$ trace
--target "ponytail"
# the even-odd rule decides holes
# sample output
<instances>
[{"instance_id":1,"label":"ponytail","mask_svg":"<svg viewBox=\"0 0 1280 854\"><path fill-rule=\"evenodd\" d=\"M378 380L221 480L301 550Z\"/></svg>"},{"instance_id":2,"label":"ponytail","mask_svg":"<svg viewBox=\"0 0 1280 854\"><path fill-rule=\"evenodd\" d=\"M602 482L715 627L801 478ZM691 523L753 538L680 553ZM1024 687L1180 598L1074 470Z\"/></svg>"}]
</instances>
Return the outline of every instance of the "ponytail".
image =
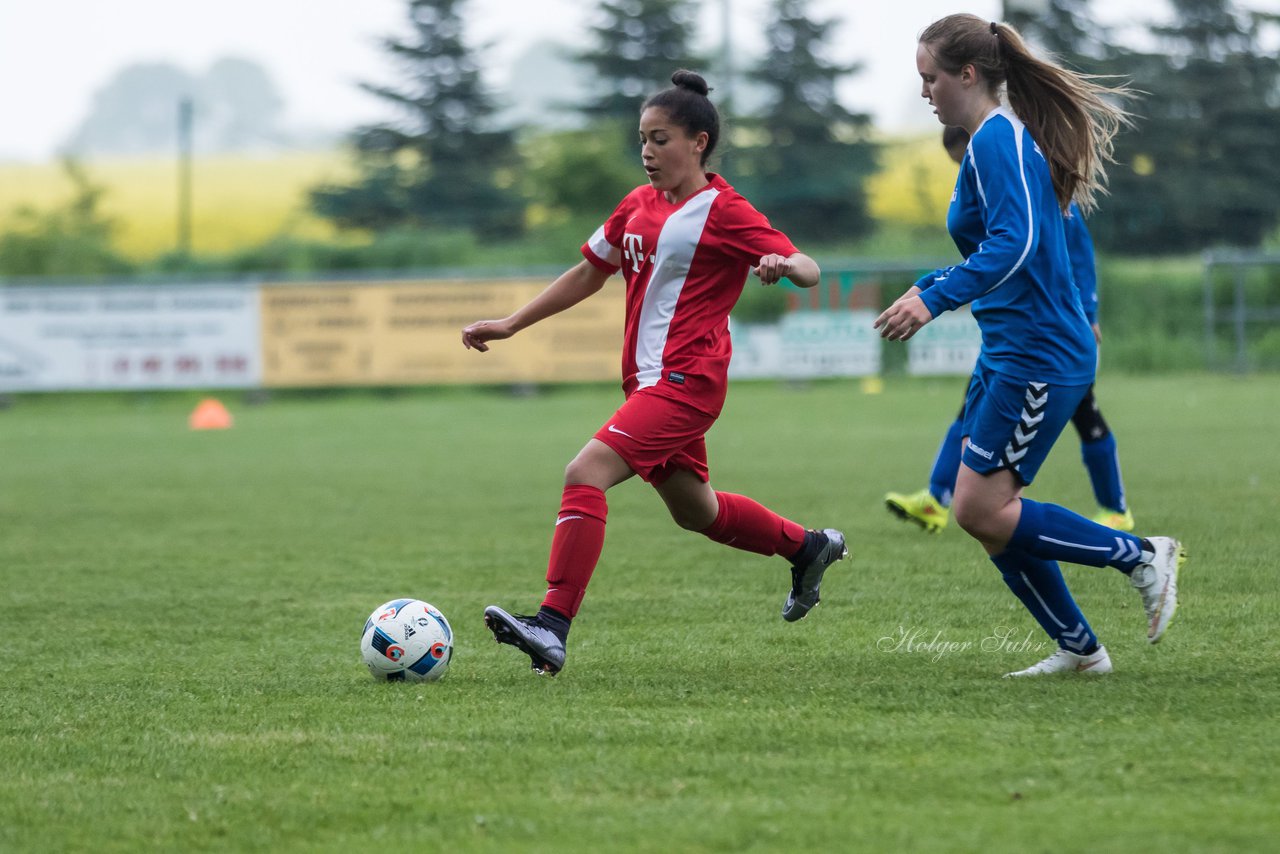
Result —
<instances>
[{"instance_id":1,"label":"ponytail","mask_svg":"<svg viewBox=\"0 0 1280 854\"><path fill-rule=\"evenodd\" d=\"M1105 193L1105 162L1113 162L1113 138L1120 128L1133 125L1131 115L1116 103L1133 95L1126 86L1109 87L1097 82L1104 78L1076 73L1031 52L1017 30L1007 25L963 14L945 17L926 28L919 40L928 46L941 68L953 74L968 64L977 68L997 99L1001 85L1005 86L1009 106L1025 124L1047 160L1057 199L1064 211L1074 199L1086 214L1095 206L1097 194Z\"/></svg>"}]
</instances>

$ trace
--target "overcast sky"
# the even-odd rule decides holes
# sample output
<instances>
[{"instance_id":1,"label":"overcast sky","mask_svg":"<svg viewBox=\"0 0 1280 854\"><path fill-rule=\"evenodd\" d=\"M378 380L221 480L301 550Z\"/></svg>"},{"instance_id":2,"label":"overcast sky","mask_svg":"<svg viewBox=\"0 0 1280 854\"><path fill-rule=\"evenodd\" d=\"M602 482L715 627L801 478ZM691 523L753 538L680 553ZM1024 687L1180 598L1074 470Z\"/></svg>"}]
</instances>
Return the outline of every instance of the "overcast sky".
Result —
<instances>
[{"instance_id":1,"label":"overcast sky","mask_svg":"<svg viewBox=\"0 0 1280 854\"><path fill-rule=\"evenodd\" d=\"M377 43L381 36L405 33L405 0L5 0L0 0L0 159L38 160L48 158L87 114L94 94L121 68L137 62L168 62L200 75L217 59L232 56L255 60L268 71L286 102L288 125L342 130L366 121L389 118L382 103L355 88L358 81L396 83L393 70ZM864 62L865 68L842 92L846 106L874 114L878 125L890 130L933 118L918 102L913 50L917 33L934 19L959 10L992 18L1003 5L995 0L843 0L811 0L814 15L842 20L830 60ZM474 44L487 43L491 86L502 89L505 67L534 41L548 38L571 46L582 45L595 0L470 0L468 37ZM731 40L749 57L759 55L768 0L705 0L697 38L703 48L720 45L724 3L729 2ZM1151 0L1095 0L1094 6L1112 23L1141 18Z\"/></svg>"}]
</instances>

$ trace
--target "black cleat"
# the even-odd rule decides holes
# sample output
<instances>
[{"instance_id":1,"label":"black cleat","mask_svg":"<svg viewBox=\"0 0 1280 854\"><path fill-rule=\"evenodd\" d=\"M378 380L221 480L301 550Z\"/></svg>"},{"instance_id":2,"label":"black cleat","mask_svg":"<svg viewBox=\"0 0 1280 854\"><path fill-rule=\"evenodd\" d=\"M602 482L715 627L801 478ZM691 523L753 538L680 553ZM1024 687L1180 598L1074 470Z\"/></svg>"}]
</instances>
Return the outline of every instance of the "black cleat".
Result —
<instances>
[{"instance_id":1,"label":"black cleat","mask_svg":"<svg viewBox=\"0 0 1280 854\"><path fill-rule=\"evenodd\" d=\"M493 634L496 642L515 646L530 657L533 671L543 675L556 675L563 667L566 653L563 639L541 621L538 616L513 615L496 606L487 606L484 612L485 625Z\"/></svg>"},{"instance_id":2,"label":"black cleat","mask_svg":"<svg viewBox=\"0 0 1280 854\"><path fill-rule=\"evenodd\" d=\"M793 585L782 612L784 620L792 622L802 619L820 601L819 592L824 573L830 565L846 557L848 553L844 536L840 531L829 528L819 532L811 532L825 541L807 562L792 568Z\"/></svg>"}]
</instances>

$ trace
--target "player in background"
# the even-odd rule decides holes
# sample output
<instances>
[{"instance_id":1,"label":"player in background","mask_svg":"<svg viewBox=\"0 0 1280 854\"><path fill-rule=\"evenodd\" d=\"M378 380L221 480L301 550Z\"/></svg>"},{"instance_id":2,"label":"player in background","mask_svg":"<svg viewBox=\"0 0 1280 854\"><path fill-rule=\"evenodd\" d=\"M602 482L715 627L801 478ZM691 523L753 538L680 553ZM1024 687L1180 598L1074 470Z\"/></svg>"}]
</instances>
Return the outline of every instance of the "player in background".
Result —
<instances>
[{"instance_id":1,"label":"player in background","mask_svg":"<svg viewBox=\"0 0 1280 854\"><path fill-rule=\"evenodd\" d=\"M1135 523L1126 499L1115 438L1100 411L1092 385L1072 416L1072 422L1079 436L1082 458L1099 508L1092 521L1126 532L1133 531ZM937 452L927 487L915 493L905 494L890 491L884 498L887 508L900 518L915 523L927 532L936 533L946 527L961 457L963 407L949 428ZM1102 343L1098 316L1097 282L1093 243L1078 206L1072 201L1065 225L1068 256L1085 315L1091 326L1096 343ZM960 127L946 127L943 134L943 146L957 165L963 162L969 139L967 131Z\"/></svg>"},{"instance_id":2,"label":"player in background","mask_svg":"<svg viewBox=\"0 0 1280 854\"><path fill-rule=\"evenodd\" d=\"M631 192L580 249L585 259L556 279L545 291L505 319L475 322L462 330L463 345L484 352L492 341L504 339L593 295L619 270L625 279L626 303L622 365L625 400L568 465L547 569L547 592L536 616L513 615L494 605L485 609L485 622L498 642L513 645L529 655L535 672L553 675L564 666L566 637L602 551L607 513L605 491L637 474L654 487L677 524L723 544L764 555L782 555L791 565L791 588L781 615L788 621L801 620L819 601L819 587L827 567L848 555L843 534L836 529L809 530L746 497L711 488L704 435L715 422L725 401L731 346L727 321L750 273L769 286L786 277L801 288L819 283L820 268L719 176L704 169L719 139L719 118L703 77L681 69L672 76L673 86L650 97L643 106L639 126L640 157L649 181Z\"/></svg>"},{"instance_id":3,"label":"player in background","mask_svg":"<svg viewBox=\"0 0 1280 854\"><path fill-rule=\"evenodd\" d=\"M1007 676L1021 677L1066 672L1107 673L1113 664L1067 588L1058 560L1115 569L1128 576L1144 603L1149 643L1160 642L1177 607L1177 578L1184 551L1176 538L1140 537L1103 526L1061 507L1021 497L1052 445L1092 385L1096 369L1096 343L1073 283L1063 216L1073 199L1087 213L1102 185L1115 131L1130 120L1114 99L1126 95L1031 54L1015 29L963 13L942 18L922 31L915 55L923 91L942 125L963 127L971 137L948 212L947 227L965 261L923 276L873 322L887 340L907 340L940 313L970 302L984 339L965 403L962 434L965 443L952 506L958 524L981 544L1009 587L1059 647L1049 658Z\"/></svg>"}]
</instances>

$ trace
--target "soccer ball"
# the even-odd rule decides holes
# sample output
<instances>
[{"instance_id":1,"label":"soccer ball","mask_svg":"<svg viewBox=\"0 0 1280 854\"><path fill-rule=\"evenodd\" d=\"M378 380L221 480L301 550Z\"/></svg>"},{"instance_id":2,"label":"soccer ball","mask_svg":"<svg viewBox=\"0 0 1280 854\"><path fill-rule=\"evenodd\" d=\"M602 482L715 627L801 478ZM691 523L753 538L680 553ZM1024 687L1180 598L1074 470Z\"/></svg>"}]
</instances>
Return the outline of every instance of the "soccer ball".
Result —
<instances>
[{"instance_id":1,"label":"soccer ball","mask_svg":"<svg viewBox=\"0 0 1280 854\"><path fill-rule=\"evenodd\" d=\"M431 604L416 599L403 598L390 601L375 609L365 623L360 644L362 658L375 679L391 681L435 681L443 677L447 671L453 651L453 636L451 628L443 614Z\"/></svg>"}]
</instances>

